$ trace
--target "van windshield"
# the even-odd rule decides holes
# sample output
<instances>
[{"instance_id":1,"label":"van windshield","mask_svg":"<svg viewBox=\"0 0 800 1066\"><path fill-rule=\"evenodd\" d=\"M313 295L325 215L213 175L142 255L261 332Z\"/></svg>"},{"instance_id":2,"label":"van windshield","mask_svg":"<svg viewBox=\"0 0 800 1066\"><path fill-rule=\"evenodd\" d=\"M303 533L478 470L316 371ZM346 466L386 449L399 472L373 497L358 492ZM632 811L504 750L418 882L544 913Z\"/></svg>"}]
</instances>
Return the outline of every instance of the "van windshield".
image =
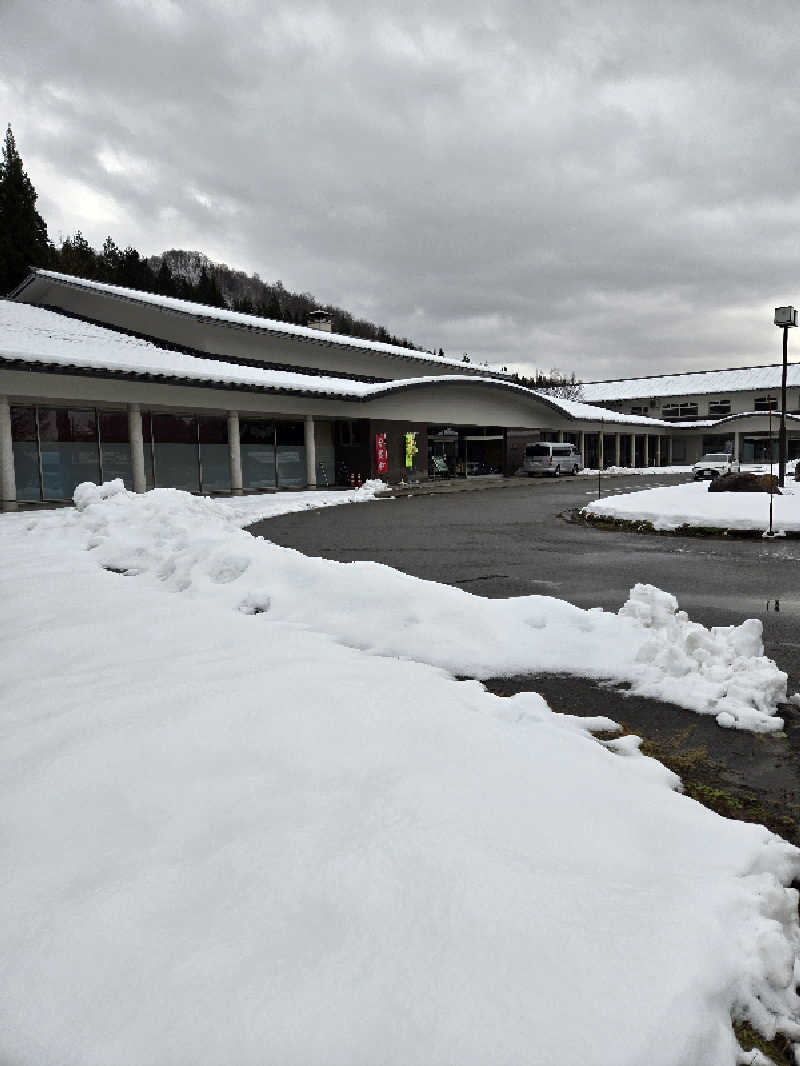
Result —
<instances>
[{"instance_id":1,"label":"van windshield","mask_svg":"<svg viewBox=\"0 0 800 1066\"><path fill-rule=\"evenodd\" d=\"M527 457L550 457L550 450L548 446L537 444L526 445L525 453Z\"/></svg>"}]
</instances>

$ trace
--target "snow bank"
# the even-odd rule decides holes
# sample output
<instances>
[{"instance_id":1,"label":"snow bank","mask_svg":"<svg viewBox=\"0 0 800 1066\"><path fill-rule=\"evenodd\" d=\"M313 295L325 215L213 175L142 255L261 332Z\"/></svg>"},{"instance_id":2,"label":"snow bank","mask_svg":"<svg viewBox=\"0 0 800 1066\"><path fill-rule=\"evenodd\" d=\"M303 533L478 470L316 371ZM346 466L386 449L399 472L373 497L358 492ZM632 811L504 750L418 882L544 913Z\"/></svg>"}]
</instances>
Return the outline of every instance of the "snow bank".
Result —
<instances>
[{"instance_id":1,"label":"snow bank","mask_svg":"<svg viewBox=\"0 0 800 1066\"><path fill-rule=\"evenodd\" d=\"M600 471L596 468L585 467L578 476L592 476L597 477L599 473L606 475L635 475L644 476L667 475L687 475L691 473L691 466L667 466L629 467L612 465Z\"/></svg>"},{"instance_id":2,"label":"snow bank","mask_svg":"<svg viewBox=\"0 0 800 1066\"><path fill-rule=\"evenodd\" d=\"M800 945L796 892L786 887L800 872L800 854L762 827L726 821L675 791L676 777L639 753L635 738L599 745L576 718L555 714L533 693L502 700L431 665L357 651L342 619L353 610L366 647L376 643L367 628L397 629L396 645L422 627L431 652L437 632L422 613L452 591L375 566L324 564L239 533L231 506L164 490L138 498L109 487L81 492L82 510L1 517L0 546L7 574L0 622L3 698L0 713L0 809L5 877L0 882L0 1060L20 1066L160 1066L164 1063L242 1064L503 1064L732 1066L738 1055L730 1016L800 1037L793 970ZM663 594L637 593L638 616L620 618L524 600L521 615L489 619L486 642L511 620L506 639L550 614L570 631L625 636L671 624ZM481 623L474 599L459 593L446 608ZM100 568L123 562L138 581Z\"/></svg>"},{"instance_id":3,"label":"snow bank","mask_svg":"<svg viewBox=\"0 0 800 1066\"><path fill-rule=\"evenodd\" d=\"M675 486L661 487L599 499L586 506L583 512L608 518L651 522L656 530L670 531L685 525L737 530L765 531L769 524L769 496L765 493L709 493L707 482L691 482ZM773 528L777 531L800 531L800 484L788 480L780 496L773 496Z\"/></svg>"},{"instance_id":4,"label":"snow bank","mask_svg":"<svg viewBox=\"0 0 800 1066\"><path fill-rule=\"evenodd\" d=\"M484 644L504 629L508 645L532 620L545 643L550 618L574 638L643 642L671 617L662 593L635 593L637 617L605 615L530 598L497 616L481 615L475 598L373 566L322 563L238 532L231 506L166 490L139 497L108 489L81 493L83 509L0 517L0 548L7 572L0 623L3 693L0 709L0 809L5 877L0 880L0 1060L20 1066L157 1066L182 1063L424 1066L557 1063L561 1066L732 1066L739 1053L729 1019L746 1018L767 1035L778 1029L800 1039L793 969L800 946L796 892L786 887L800 872L800 853L762 827L725 820L675 791L676 777L640 753L633 737L602 746L576 718L554 714L535 693L504 700L425 663L356 650L355 635L374 653L421 628L432 659L445 612L465 640L468 626L485 623ZM130 578L98 566L125 565Z\"/></svg>"},{"instance_id":5,"label":"snow bank","mask_svg":"<svg viewBox=\"0 0 800 1066\"><path fill-rule=\"evenodd\" d=\"M80 486L80 524L99 563L118 572L143 576L196 599L211 599L229 611L269 614L272 620L300 625L371 654L408 658L476 678L544 671L557 671L628 682L636 693L667 699L690 710L721 717L720 724L757 731L779 730L783 724L775 706L786 699L786 674L762 654L760 623L751 619L738 628L708 630L688 620L672 597L649 587L616 615L599 609L583 610L556 598L537 596L492 601L443 584L421 580L374 562L341 563L313 558L253 537L235 527L244 522L235 505L163 488L140 496ZM647 617L640 606L643 595L651 598Z\"/></svg>"},{"instance_id":6,"label":"snow bank","mask_svg":"<svg viewBox=\"0 0 800 1066\"><path fill-rule=\"evenodd\" d=\"M680 611L675 597L650 585L636 584L629 599L619 612L619 616L633 619L650 631L650 635L638 648L635 659L643 668L636 685L638 693L680 704L684 688L689 684L697 708L709 707L721 726L761 732L774 727L783 720L770 717L777 702L786 702L786 674L776 669L775 663L763 655L763 628L760 620L750 618L737 627L705 627L689 620L686 612Z\"/></svg>"}]
</instances>

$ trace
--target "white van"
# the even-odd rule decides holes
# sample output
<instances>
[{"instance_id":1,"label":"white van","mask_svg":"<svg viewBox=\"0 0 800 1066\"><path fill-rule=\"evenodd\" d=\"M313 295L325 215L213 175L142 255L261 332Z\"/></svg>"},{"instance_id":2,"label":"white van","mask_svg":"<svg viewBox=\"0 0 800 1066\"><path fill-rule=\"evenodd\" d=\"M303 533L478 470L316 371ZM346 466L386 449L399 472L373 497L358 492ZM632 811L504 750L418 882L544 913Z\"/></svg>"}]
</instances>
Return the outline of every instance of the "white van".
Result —
<instances>
[{"instance_id":1,"label":"white van","mask_svg":"<svg viewBox=\"0 0 800 1066\"><path fill-rule=\"evenodd\" d=\"M583 462L581 454L574 445L565 443L541 441L534 444L528 444L525 448L523 468L530 478L538 474L559 477L563 474L576 474L583 469Z\"/></svg>"}]
</instances>

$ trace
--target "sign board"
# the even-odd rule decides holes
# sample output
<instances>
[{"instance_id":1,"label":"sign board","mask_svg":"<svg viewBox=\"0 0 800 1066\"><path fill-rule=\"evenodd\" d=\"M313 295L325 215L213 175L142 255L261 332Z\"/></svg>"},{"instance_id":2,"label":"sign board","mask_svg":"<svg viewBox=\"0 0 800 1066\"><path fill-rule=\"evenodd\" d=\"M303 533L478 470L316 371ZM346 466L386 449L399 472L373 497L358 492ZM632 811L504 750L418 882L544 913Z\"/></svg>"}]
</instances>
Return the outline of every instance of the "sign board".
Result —
<instances>
[{"instance_id":1,"label":"sign board","mask_svg":"<svg viewBox=\"0 0 800 1066\"><path fill-rule=\"evenodd\" d=\"M418 453L418 448L416 442L417 432L409 432L405 434L405 467L410 470L413 466L414 456Z\"/></svg>"},{"instance_id":2,"label":"sign board","mask_svg":"<svg viewBox=\"0 0 800 1066\"><path fill-rule=\"evenodd\" d=\"M388 453L386 439L386 433L378 433L375 437L376 471L378 475L384 474L388 472Z\"/></svg>"}]
</instances>

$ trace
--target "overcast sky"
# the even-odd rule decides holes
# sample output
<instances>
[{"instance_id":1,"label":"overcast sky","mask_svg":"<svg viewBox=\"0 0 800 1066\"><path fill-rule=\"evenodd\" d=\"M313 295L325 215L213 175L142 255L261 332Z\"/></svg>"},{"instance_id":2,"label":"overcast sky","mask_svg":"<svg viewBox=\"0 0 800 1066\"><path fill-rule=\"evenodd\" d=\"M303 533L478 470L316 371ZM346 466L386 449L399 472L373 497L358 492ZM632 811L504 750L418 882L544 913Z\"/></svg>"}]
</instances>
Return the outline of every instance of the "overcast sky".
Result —
<instances>
[{"instance_id":1,"label":"overcast sky","mask_svg":"<svg viewBox=\"0 0 800 1066\"><path fill-rule=\"evenodd\" d=\"M146 254L186 247L367 317L421 345L521 369L560 367L584 380L779 361L780 333L771 323L775 304L800 303L800 54L795 3L603 0L472 4L469 0L340 2L227 0L0 0L0 122L10 122L53 240L79 229L98 248L107 235Z\"/></svg>"}]
</instances>

